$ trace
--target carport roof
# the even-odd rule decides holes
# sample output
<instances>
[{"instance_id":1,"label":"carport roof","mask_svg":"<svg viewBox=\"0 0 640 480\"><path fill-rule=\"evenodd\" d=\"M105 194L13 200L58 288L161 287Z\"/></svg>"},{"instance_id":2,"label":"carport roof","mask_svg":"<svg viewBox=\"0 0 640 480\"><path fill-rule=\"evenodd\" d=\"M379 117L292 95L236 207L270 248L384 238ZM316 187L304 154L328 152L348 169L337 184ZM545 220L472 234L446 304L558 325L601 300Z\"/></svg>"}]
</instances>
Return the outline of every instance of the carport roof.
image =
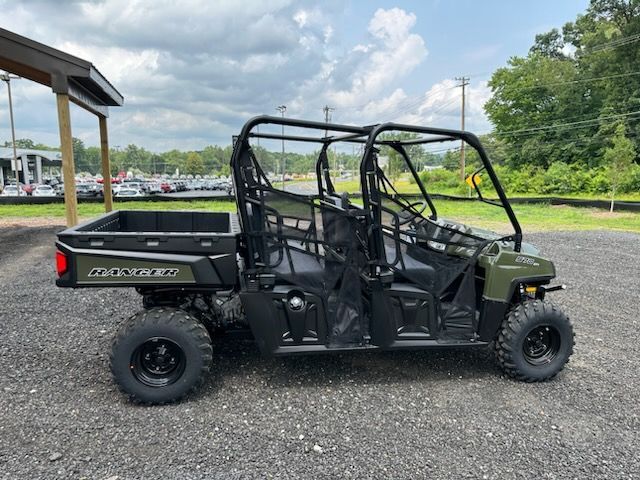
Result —
<instances>
[{"instance_id":1,"label":"carport roof","mask_svg":"<svg viewBox=\"0 0 640 480\"><path fill-rule=\"evenodd\" d=\"M31 156L39 156L48 160L61 163L61 152L53 150L47 150L27 149L17 148L16 152L18 159L24 155ZM0 160L13 160L13 149L10 147L0 147Z\"/></svg>"},{"instance_id":2,"label":"carport roof","mask_svg":"<svg viewBox=\"0 0 640 480\"><path fill-rule=\"evenodd\" d=\"M41 84L51 87L54 93L68 94L70 99L75 103L95 113L106 117L108 113L108 106L121 106L124 101L123 97L95 67L92 63L4 29L0 28L0 68Z\"/></svg>"}]
</instances>

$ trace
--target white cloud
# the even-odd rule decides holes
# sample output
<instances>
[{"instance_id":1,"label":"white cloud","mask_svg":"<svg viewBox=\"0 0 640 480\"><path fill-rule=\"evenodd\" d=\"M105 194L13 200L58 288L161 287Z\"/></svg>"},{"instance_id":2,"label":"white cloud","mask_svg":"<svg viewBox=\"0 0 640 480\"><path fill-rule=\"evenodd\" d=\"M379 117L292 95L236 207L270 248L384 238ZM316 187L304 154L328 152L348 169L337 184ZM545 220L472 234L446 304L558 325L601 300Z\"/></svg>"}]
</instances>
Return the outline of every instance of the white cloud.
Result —
<instances>
[{"instance_id":1,"label":"white cloud","mask_svg":"<svg viewBox=\"0 0 640 480\"><path fill-rule=\"evenodd\" d=\"M301 10L297 12L296 12L293 17L294 20L300 28L302 28L306 25L308 17L307 11Z\"/></svg>"},{"instance_id":2,"label":"white cloud","mask_svg":"<svg viewBox=\"0 0 640 480\"><path fill-rule=\"evenodd\" d=\"M389 10L379 9L377 10L369 24L368 30L373 36L382 40L389 46L401 46L409 36L418 37L414 34L410 34L410 30L414 27L416 20L416 16L412 13L407 14L404 10L398 8L394 8Z\"/></svg>"},{"instance_id":3,"label":"white cloud","mask_svg":"<svg viewBox=\"0 0 640 480\"><path fill-rule=\"evenodd\" d=\"M396 8L388 10L378 9L369 23L368 29L372 42L365 46L360 44L353 47L350 53L338 67L338 72L346 73L347 84L330 90L328 96L338 107L349 107L355 104L367 103L384 93L385 89L390 88L422 62L428 53L424 41L420 35L410 32L416 21L415 15Z\"/></svg>"},{"instance_id":4,"label":"white cloud","mask_svg":"<svg viewBox=\"0 0 640 480\"><path fill-rule=\"evenodd\" d=\"M423 120L429 119L429 109L436 109L459 91L455 89L439 96L434 92L413 99L401 87L407 78L428 56L424 38L415 31L416 15L399 8L377 9L357 44L341 44L344 35L335 30L342 6L338 1L322 8L310 0L254 0L242 1L242 14L238 13L238 0L199 0L142 2L138 0L73 1L27 0L20 2L0 0L0 23L17 32L92 61L125 97L125 107L111 109L111 138L114 145L138 144L155 151L176 148L199 148L212 143L227 144L246 119L259 113L274 113L274 105L286 103L289 115L319 120L323 104L337 107L335 118L341 122L362 123L390 120L390 114ZM16 118L19 135L55 145L58 141L54 98L46 88L22 80L15 82ZM98 142L95 119L74 107L74 134L90 145ZM7 138L5 102L0 101L0 140ZM481 98L486 89L474 85L470 90L470 99ZM69 18L80 18L72 30L60 28Z\"/></svg>"},{"instance_id":5,"label":"white cloud","mask_svg":"<svg viewBox=\"0 0 640 480\"><path fill-rule=\"evenodd\" d=\"M399 88L386 98L369 103L362 108L359 115L364 116L371 121L379 120L456 129L460 127L461 105L461 89L458 81L451 79L445 79L433 85L421 95L409 96ZM473 131L488 131L489 125L483 110L484 105L490 97L490 90L485 82L473 82L466 88L466 129Z\"/></svg>"}]
</instances>

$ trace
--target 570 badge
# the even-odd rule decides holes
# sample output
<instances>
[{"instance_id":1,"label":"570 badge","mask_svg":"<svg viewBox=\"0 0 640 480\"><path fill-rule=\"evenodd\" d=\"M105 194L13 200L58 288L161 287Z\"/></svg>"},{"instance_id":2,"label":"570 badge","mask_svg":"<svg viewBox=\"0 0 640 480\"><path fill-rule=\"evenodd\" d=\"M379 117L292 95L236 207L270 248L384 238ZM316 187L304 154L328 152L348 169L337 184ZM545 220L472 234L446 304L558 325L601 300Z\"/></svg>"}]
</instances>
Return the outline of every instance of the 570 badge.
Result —
<instances>
[{"instance_id":1,"label":"570 badge","mask_svg":"<svg viewBox=\"0 0 640 480\"><path fill-rule=\"evenodd\" d=\"M523 256L520 255L515 258L515 262L524 264L532 266L539 266L539 263L535 261L535 259L529 257Z\"/></svg>"},{"instance_id":2,"label":"570 badge","mask_svg":"<svg viewBox=\"0 0 640 480\"><path fill-rule=\"evenodd\" d=\"M108 268L96 267L89 272L88 277L97 278L120 278L125 277L148 278L155 278L176 277L181 270L177 268Z\"/></svg>"}]
</instances>

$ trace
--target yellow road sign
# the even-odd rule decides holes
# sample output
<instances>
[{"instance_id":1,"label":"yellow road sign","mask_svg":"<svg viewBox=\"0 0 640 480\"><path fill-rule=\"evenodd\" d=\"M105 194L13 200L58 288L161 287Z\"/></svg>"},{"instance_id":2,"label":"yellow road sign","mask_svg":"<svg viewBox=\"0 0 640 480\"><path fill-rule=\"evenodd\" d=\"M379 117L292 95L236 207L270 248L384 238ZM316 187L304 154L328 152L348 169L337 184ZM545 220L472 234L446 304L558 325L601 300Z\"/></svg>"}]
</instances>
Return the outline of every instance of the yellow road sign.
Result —
<instances>
[{"instance_id":1,"label":"yellow road sign","mask_svg":"<svg viewBox=\"0 0 640 480\"><path fill-rule=\"evenodd\" d=\"M466 181L466 182L472 189L474 186L474 181L476 185L479 185L482 181L480 174L476 174L472 176L471 175L467 176Z\"/></svg>"}]
</instances>

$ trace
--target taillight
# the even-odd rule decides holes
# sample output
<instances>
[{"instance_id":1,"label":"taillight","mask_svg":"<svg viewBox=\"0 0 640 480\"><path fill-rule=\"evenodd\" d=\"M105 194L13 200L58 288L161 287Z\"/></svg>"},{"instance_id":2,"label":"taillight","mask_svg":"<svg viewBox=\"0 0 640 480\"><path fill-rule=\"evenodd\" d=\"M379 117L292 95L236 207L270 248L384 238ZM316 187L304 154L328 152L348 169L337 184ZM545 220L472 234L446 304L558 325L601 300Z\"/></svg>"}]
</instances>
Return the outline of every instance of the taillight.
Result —
<instances>
[{"instance_id":1,"label":"taillight","mask_svg":"<svg viewBox=\"0 0 640 480\"><path fill-rule=\"evenodd\" d=\"M66 273L68 269L68 260L66 254L57 249L56 254L56 265L57 273L58 277L62 277Z\"/></svg>"}]
</instances>

